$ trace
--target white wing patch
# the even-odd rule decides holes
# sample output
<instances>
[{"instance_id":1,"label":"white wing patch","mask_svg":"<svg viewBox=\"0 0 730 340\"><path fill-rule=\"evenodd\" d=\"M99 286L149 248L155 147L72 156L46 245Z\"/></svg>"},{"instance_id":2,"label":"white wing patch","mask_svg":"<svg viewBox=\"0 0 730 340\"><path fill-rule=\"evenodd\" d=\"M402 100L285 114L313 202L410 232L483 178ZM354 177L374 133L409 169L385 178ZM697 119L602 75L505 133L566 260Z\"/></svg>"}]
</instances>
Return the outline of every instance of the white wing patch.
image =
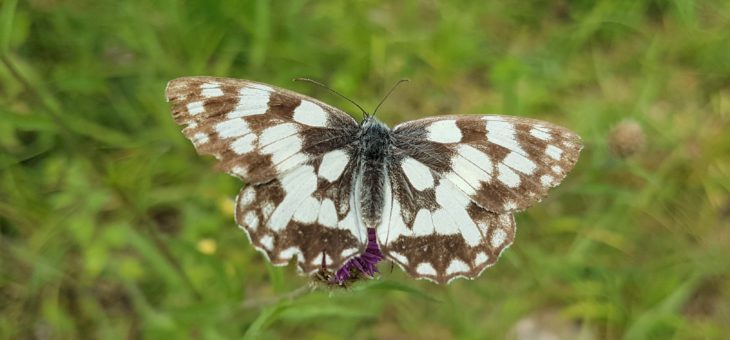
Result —
<instances>
[{"instance_id":1,"label":"white wing patch","mask_svg":"<svg viewBox=\"0 0 730 340\"><path fill-rule=\"evenodd\" d=\"M251 132L245 120L239 118L235 118L218 123L215 127L216 132L217 132L220 138L228 138L242 136L247 134Z\"/></svg>"},{"instance_id":2,"label":"white wing patch","mask_svg":"<svg viewBox=\"0 0 730 340\"><path fill-rule=\"evenodd\" d=\"M283 177L281 179L282 186L285 192L285 196L281 203L276 207L269 220L268 226L275 231L282 230L289 222L299 206L301 202L310 197L312 193L316 190L317 184L316 177L312 166L301 166Z\"/></svg>"},{"instance_id":3,"label":"white wing patch","mask_svg":"<svg viewBox=\"0 0 730 340\"><path fill-rule=\"evenodd\" d=\"M511 168L503 163L498 164L498 174L497 179L501 182L506 186L510 188L516 188L520 186L521 180L518 174L514 172Z\"/></svg>"},{"instance_id":4,"label":"white wing patch","mask_svg":"<svg viewBox=\"0 0 730 340\"><path fill-rule=\"evenodd\" d=\"M299 106L294 110L293 119L298 122L309 126L320 127L325 127L327 124L327 114L322 107L312 102L306 100L302 100Z\"/></svg>"},{"instance_id":5,"label":"white wing patch","mask_svg":"<svg viewBox=\"0 0 730 340\"><path fill-rule=\"evenodd\" d=\"M559 160L561 157L562 152L563 154L563 150L558 148L553 145L549 145L546 149L546 154L550 157L555 160Z\"/></svg>"},{"instance_id":6,"label":"white wing patch","mask_svg":"<svg viewBox=\"0 0 730 340\"><path fill-rule=\"evenodd\" d=\"M257 138L255 134L247 134L242 137L238 138L231 144L231 149L238 155L242 155L254 151Z\"/></svg>"},{"instance_id":7,"label":"white wing patch","mask_svg":"<svg viewBox=\"0 0 730 340\"><path fill-rule=\"evenodd\" d=\"M403 171L406 176L415 189L422 191L428 188L433 188L434 184L434 179L429 168L422 163L410 157L407 157L402 161L401 166Z\"/></svg>"},{"instance_id":8,"label":"white wing patch","mask_svg":"<svg viewBox=\"0 0 730 340\"><path fill-rule=\"evenodd\" d=\"M338 219L336 209L334 203L331 199L327 198L323 200L321 205L319 209L318 222L323 225L328 227L335 228L337 227Z\"/></svg>"},{"instance_id":9,"label":"white wing patch","mask_svg":"<svg viewBox=\"0 0 730 340\"><path fill-rule=\"evenodd\" d=\"M465 144L458 146L457 151L451 161L451 168L454 175L447 175L446 179L451 181L466 193L472 194L480 188L482 182L491 182L493 164L489 156L473 147Z\"/></svg>"},{"instance_id":10,"label":"white wing patch","mask_svg":"<svg viewBox=\"0 0 730 340\"><path fill-rule=\"evenodd\" d=\"M431 276L435 276L437 273L434 267L430 263L426 262L422 262L421 264L420 262L416 268L416 270L419 274Z\"/></svg>"},{"instance_id":11,"label":"white wing patch","mask_svg":"<svg viewBox=\"0 0 730 340\"><path fill-rule=\"evenodd\" d=\"M486 136L488 141L495 144L522 155L527 155L519 143L516 138L516 133L514 125L510 122L502 120L501 117L489 116L485 117L487 134Z\"/></svg>"},{"instance_id":12,"label":"white wing patch","mask_svg":"<svg viewBox=\"0 0 730 340\"><path fill-rule=\"evenodd\" d=\"M202 101L195 101L197 102L192 102L188 104L187 105L187 110L190 115L194 116L202 113L205 112L205 109Z\"/></svg>"},{"instance_id":13,"label":"white wing patch","mask_svg":"<svg viewBox=\"0 0 730 340\"><path fill-rule=\"evenodd\" d=\"M525 156L515 152L510 152L502 161L503 164L515 170L528 175L534 173L537 167L535 163Z\"/></svg>"},{"instance_id":14,"label":"white wing patch","mask_svg":"<svg viewBox=\"0 0 730 340\"><path fill-rule=\"evenodd\" d=\"M323 156L321 164L320 164L318 173L319 177L323 178L330 182L336 181L341 175L347 165L350 161L350 157L344 150L338 149L339 150L334 150L327 153Z\"/></svg>"},{"instance_id":15,"label":"white wing patch","mask_svg":"<svg viewBox=\"0 0 730 340\"><path fill-rule=\"evenodd\" d=\"M471 269L469 265L465 262L459 259L453 259L447 268L446 271L447 274L454 274L467 272Z\"/></svg>"},{"instance_id":16,"label":"white wing patch","mask_svg":"<svg viewBox=\"0 0 730 340\"><path fill-rule=\"evenodd\" d=\"M440 120L434 122L427 126L427 133L428 131L427 139L434 142L441 143L457 143L461 141L462 137L461 131L456 124L456 120Z\"/></svg>"},{"instance_id":17,"label":"white wing patch","mask_svg":"<svg viewBox=\"0 0 730 340\"><path fill-rule=\"evenodd\" d=\"M530 134L536 138L540 139L541 140L548 141L552 139L552 137L546 128L538 126L534 126L530 131Z\"/></svg>"},{"instance_id":18,"label":"white wing patch","mask_svg":"<svg viewBox=\"0 0 730 340\"><path fill-rule=\"evenodd\" d=\"M433 222L431 213L428 209L422 208L417 213L413 223L412 231L415 236L424 236L434 234L435 230Z\"/></svg>"},{"instance_id":19,"label":"white wing patch","mask_svg":"<svg viewBox=\"0 0 730 340\"><path fill-rule=\"evenodd\" d=\"M252 84L239 90L239 101L234 110L226 115L230 119L265 114L268 110L268 103L270 98L270 94L273 90L272 88L256 84Z\"/></svg>"},{"instance_id":20,"label":"white wing patch","mask_svg":"<svg viewBox=\"0 0 730 340\"><path fill-rule=\"evenodd\" d=\"M218 84L207 83L200 86L202 90L200 94L204 97L209 98L219 97L224 95L223 91L220 89L220 85Z\"/></svg>"},{"instance_id":21,"label":"white wing patch","mask_svg":"<svg viewBox=\"0 0 730 340\"><path fill-rule=\"evenodd\" d=\"M436 202L442 207L433 212L433 220L435 228L437 234L446 235L460 233L468 245L474 246L480 243L481 239L481 235L475 223L468 213L466 209L471 200L451 183L443 180L435 190Z\"/></svg>"}]
</instances>

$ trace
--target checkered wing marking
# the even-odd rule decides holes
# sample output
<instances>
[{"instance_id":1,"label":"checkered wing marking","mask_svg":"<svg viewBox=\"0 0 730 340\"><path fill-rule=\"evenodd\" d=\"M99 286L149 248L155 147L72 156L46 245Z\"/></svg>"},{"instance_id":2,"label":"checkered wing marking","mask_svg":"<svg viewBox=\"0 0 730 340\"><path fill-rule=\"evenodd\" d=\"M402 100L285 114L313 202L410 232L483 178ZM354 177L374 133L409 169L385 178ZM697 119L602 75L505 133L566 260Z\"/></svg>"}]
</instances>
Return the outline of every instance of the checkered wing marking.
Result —
<instances>
[{"instance_id":1,"label":"checkered wing marking","mask_svg":"<svg viewBox=\"0 0 730 340\"><path fill-rule=\"evenodd\" d=\"M191 140L199 153L213 155L220 160L219 167L230 174L243 179L249 183L262 183L273 179L304 164L320 159L331 151L343 148L355 142L358 126L354 119L340 110L311 98L291 91L245 80L209 77L185 77L169 81L166 91L166 96L172 107L173 117L178 124L184 125L183 134Z\"/></svg>"},{"instance_id":2,"label":"checkered wing marking","mask_svg":"<svg viewBox=\"0 0 730 340\"><path fill-rule=\"evenodd\" d=\"M543 198L549 189L559 184L576 163L582 146L580 137L568 129L546 122L531 119L505 116L488 115L484 116L446 116L406 122L395 127L393 132L395 148L402 156L424 165L430 175L450 182L457 187L479 206L496 213L509 213L523 210ZM411 184L419 184L419 178L406 167L404 173Z\"/></svg>"},{"instance_id":3,"label":"checkered wing marking","mask_svg":"<svg viewBox=\"0 0 730 340\"><path fill-rule=\"evenodd\" d=\"M512 243L515 233L515 224L512 215L508 213L502 214L493 213L479 206L450 181L438 178L425 179L428 173L426 168L421 169L420 179L414 180L415 185L410 183L408 178L416 176L419 165L412 159L404 157L392 163L388 170L389 180L386 190L386 204L383 223L378 227L378 241L384 255L414 277L420 279L426 279L439 283L447 283L457 278L477 278L482 271L496 262L503 251Z\"/></svg>"},{"instance_id":4,"label":"checkered wing marking","mask_svg":"<svg viewBox=\"0 0 730 340\"><path fill-rule=\"evenodd\" d=\"M486 268L495 263L503 251L512 243L516 230L512 212L524 209L544 196L549 188L558 184L576 162L581 146L579 137L571 131L548 123L534 120L500 116L447 116L407 122L394 128L392 160L388 168L389 180L386 192L387 202L383 222L378 228L378 241L385 256L416 278L446 283L458 277L475 278Z\"/></svg>"},{"instance_id":5,"label":"checkered wing marking","mask_svg":"<svg viewBox=\"0 0 730 340\"><path fill-rule=\"evenodd\" d=\"M338 268L347 260L364 251L367 241L366 229L361 227L353 206L351 191L353 171L353 161L358 125L349 115L335 108L311 98L286 90L263 84L243 80L208 77L189 77L172 80L167 86L166 95L171 104L174 120L185 127L182 132L194 145L199 153L213 155L220 160L219 166L230 174L246 180L250 184L241 190L236 200L236 222L247 234L255 248L265 254L274 265L286 265L292 257L297 259L299 269L309 274L320 268L323 263L330 268Z\"/></svg>"},{"instance_id":6,"label":"checkered wing marking","mask_svg":"<svg viewBox=\"0 0 730 340\"><path fill-rule=\"evenodd\" d=\"M277 179L264 183L250 185L242 189L236 200L236 222L246 232L255 248L267 256L271 263L278 266L286 265L291 258L296 258L299 269L304 273L311 275L324 265L328 268L338 269L349 259L363 252L367 242L366 228L362 226L354 208L354 195L350 194L353 174L352 165L348 163L340 176L332 182L316 175L317 169L311 165L304 165Z\"/></svg>"}]
</instances>

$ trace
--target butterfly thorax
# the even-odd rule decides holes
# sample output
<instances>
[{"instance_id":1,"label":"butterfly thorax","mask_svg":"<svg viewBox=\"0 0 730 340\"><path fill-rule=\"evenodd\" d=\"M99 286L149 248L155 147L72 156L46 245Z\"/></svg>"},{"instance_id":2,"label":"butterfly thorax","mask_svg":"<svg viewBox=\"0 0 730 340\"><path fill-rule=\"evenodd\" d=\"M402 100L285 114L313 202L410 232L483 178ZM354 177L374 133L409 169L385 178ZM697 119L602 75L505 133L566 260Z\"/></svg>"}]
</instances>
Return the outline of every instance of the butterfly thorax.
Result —
<instances>
[{"instance_id":1,"label":"butterfly thorax","mask_svg":"<svg viewBox=\"0 0 730 340\"><path fill-rule=\"evenodd\" d=\"M359 135L359 145L357 158L358 164L358 172L355 190L358 194L359 206L363 221L367 227L374 228L380 224L382 212L384 205L384 187L387 176L387 163L390 158L391 138L391 131L386 125L371 116L362 123Z\"/></svg>"}]
</instances>

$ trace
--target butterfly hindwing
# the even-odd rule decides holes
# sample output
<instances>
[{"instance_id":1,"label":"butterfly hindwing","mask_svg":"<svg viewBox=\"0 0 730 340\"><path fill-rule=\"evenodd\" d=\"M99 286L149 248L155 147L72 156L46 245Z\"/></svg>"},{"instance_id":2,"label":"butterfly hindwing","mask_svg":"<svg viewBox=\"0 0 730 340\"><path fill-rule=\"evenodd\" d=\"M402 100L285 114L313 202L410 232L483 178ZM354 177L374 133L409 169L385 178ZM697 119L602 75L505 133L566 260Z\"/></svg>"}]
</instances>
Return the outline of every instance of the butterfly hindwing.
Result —
<instances>
[{"instance_id":1,"label":"butterfly hindwing","mask_svg":"<svg viewBox=\"0 0 730 340\"><path fill-rule=\"evenodd\" d=\"M424 188L426 180L421 179L421 184L415 187L408 182L403 168L414 171L414 165L404 167L402 161L393 163L389 169L389 183L386 187L386 204L383 223L378 227L378 241L385 256L397 264L413 277L426 279L440 283L447 283L458 277L475 278L486 268L495 263L504 249L512 243L515 233L515 224L512 215L508 213L500 214L494 213L479 206L450 181L434 178L430 187Z\"/></svg>"},{"instance_id":2,"label":"butterfly hindwing","mask_svg":"<svg viewBox=\"0 0 730 340\"><path fill-rule=\"evenodd\" d=\"M273 265L287 265L292 258L296 258L298 267L304 273L311 274L324 266L335 269L340 268L348 259L363 252L367 236L360 233L365 229L360 227L349 194L340 192L342 187L349 187L353 171L347 170L337 179L332 182L319 178L316 174L315 167L311 165L303 165L281 177L265 183L249 185L242 189L236 200L236 222L246 232L255 248L265 254Z\"/></svg>"}]
</instances>

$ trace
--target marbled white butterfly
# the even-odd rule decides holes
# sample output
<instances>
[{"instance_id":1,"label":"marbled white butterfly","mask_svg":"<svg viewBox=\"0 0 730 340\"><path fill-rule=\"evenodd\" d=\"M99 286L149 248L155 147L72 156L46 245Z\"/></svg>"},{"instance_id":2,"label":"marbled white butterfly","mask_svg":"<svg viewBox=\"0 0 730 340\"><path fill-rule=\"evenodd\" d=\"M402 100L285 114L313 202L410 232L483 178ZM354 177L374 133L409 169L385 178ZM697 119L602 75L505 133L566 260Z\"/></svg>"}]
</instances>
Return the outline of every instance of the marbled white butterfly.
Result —
<instances>
[{"instance_id":1,"label":"marbled white butterfly","mask_svg":"<svg viewBox=\"0 0 730 340\"><path fill-rule=\"evenodd\" d=\"M306 96L273 86L245 80L208 77L187 77L172 80L165 90L175 121L184 127L183 132L200 154L210 154L219 159L219 168L247 182L236 198L235 221L247 234L252 244L275 265L285 265L295 256L300 270L307 275L322 274L322 268L340 269L336 275L325 275L335 282L345 282L353 270L373 275L375 263L383 258L394 262L413 277L447 284L457 277L474 278L497 261L502 251L512 243L516 229L512 214L525 209L545 196L548 189L560 183L576 162L582 147L580 137L568 129L538 120L498 115L432 117L403 123L391 128L367 113L360 123L341 110Z\"/></svg>"}]
</instances>

